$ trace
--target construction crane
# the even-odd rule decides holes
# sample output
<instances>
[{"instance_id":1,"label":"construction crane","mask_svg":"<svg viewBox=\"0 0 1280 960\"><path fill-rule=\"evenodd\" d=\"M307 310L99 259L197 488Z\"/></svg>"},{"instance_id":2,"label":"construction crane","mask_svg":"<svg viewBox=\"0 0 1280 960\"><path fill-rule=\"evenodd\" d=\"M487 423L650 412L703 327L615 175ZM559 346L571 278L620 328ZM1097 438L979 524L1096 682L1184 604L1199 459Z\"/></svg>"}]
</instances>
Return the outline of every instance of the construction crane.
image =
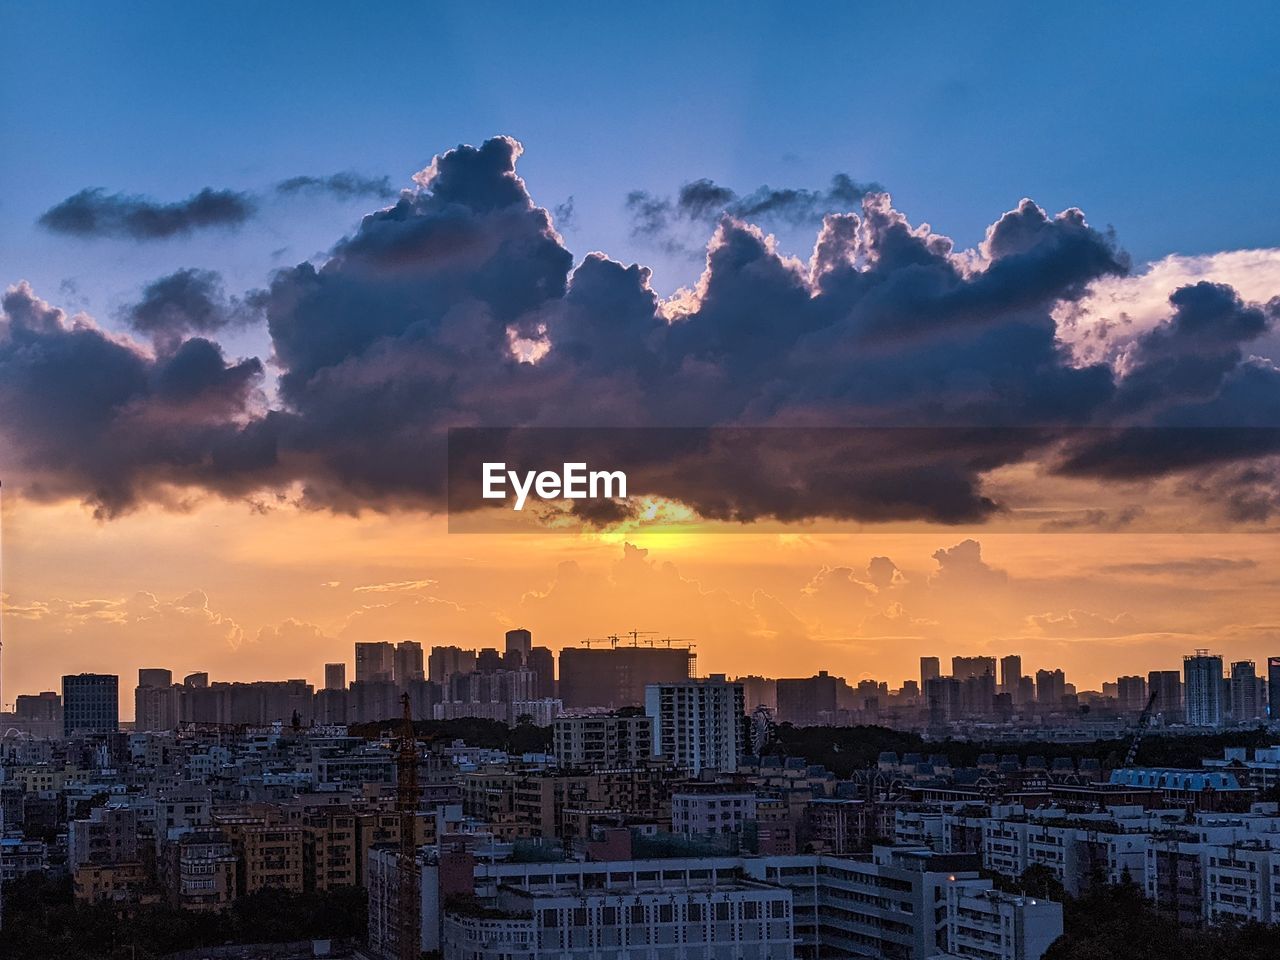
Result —
<instances>
[{"instance_id":1,"label":"construction crane","mask_svg":"<svg viewBox=\"0 0 1280 960\"><path fill-rule=\"evenodd\" d=\"M1152 690L1146 704L1139 717L1135 733L1125 757L1122 768L1129 768L1133 766L1146 728L1152 716L1154 706L1158 696L1158 691Z\"/></svg>"},{"instance_id":2,"label":"construction crane","mask_svg":"<svg viewBox=\"0 0 1280 960\"><path fill-rule=\"evenodd\" d=\"M636 647L643 645L652 647L657 644L665 644L668 648L674 643L693 645L694 641L690 638L658 637L658 631L651 631L631 630L620 634L614 633L604 637L593 637L584 639L583 645L590 648L593 644L606 644L615 649L626 640L630 640L629 646Z\"/></svg>"},{"instance_id":3,"label":"construction crane","mask_svg":"<svg viewBox=\"0 0 1280 960\"><path fill-rule=\"evenodd\" d=\"M397 782L396 805L399 822L398 886L398 960L419 960L421 953L420 877L417 862L417 846L418 772L419 756L409 696L406 692L401 696L402 716L397 758Z\"/></svg>"}]
</instances>

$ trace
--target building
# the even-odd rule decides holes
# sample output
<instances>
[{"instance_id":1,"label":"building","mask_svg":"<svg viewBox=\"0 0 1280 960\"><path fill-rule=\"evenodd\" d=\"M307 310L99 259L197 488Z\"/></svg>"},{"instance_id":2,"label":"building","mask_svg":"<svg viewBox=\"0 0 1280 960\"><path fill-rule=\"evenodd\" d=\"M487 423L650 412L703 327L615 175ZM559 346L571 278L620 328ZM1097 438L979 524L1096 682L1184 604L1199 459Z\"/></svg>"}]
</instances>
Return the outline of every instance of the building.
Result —
<instances>
[{"instance_id":1,"label":"building","mask_svg":"<svg viewBox=\"0 0 1280 960\"><path fill-rule=\"evenodd\" d=\"M608 647L568 647L561 650L559 657L559 696L567 709L598 707L612 709L644 705L646 687L651 684L673 683L690 679L696 657L691 648L673 646L613 645Z\"/></svg>"},{"instance_id":2,"label":"building","mask_svg":"<svg viewBox=\"0 0 1280 960\"><path fill-rule=\"evenodd\" d=\"M699 785L695 784L674 793L671 800L672 816L672 832L691 837L715 837L725 835L741 835L745 827L757 820L757 799L754 791L741 789L731 785L713 784Z\"/></svg>"},{"instance_id":3,"label":"building","mask_svg":"<svg viewBox=\"0 0 1280 960\"><path fill-rule=\"evenodd\" d=\"M140 731L162 731L176 729L180 718L182 688L174 685L171 670L153 668L138 670L138 684L135 690L135 712L134 729Z\"/></svg>"},{"instance_id":4,"label":"building","mask_svg":"<svg viewBox=\"0 0 1280 960\"><path fill-rule=\"evenodd\" d=\"M119 725L118 688L119 679L116 675L87 674L67 675L62 678L62 692L64 712L64 736L69 737L77 733L113 733L118 731Z\"/></svg>"},{"instance_id":5,"label":"building","mask_svg":"<svg viewBox=\"0 0 1280 960\"><path fill-rule=\"evenodd\" d=\"M403 689L413 682L425 679L424 661L423 650L420 643L410 640L404 640L395 645L394 658L394 679L398 686Z\"/></svg>"},{"instance_id":6,"label":"building","mask_svg":"<svg viewBox=\"0 0 1280 960\"><path fill-rule=\"evenodd\" d=\"M920 687L922 691L926 689L930 680L936 679L941 676L940 667L940 659L935 656L922 656L920 659Z\"/></svg>"},{"instance_id":7,"label":"building","mask_svg":"<svg viewBox=\"0 0 1280 960\"><path fill-rule=\"evenodd\" d=\"M1059 669L1053 670L1037 670L1036 675L1036 701L1043 708L1054 710L1061 708L1063 699L1066 693L1065 677L1063 671Z\"/></svg>"},{"instance_id":8,"label":"building","mask_svg":"<svg viewBox=\"0 0 1280 960\"><path fill-rule=\"evenodd\" d=\"M1170 671L1152 671L1147 674L1148 696L1154 693L1153 712L1167 723L1179 722L1183 716L1182 693L1182 680L1178 670Z\"/></svg>"},{"instance_id":9,"label":"building","mask_svg":"<svg viewBox=\"0 0 1280 960\"><path fill-rule=\"evenodd\" d=\"M476 651L466 650L456 646L438 646L431 648L428 658L428 679L439 684L446 684L453 675L473 672L476 668Z\"/></svg>"},{"instance_id":10,"label":"building","mask_svg":"<svg viewBox=\"0 0 1280 960\"><path fill-rule=\"evenodd\" d=\"M646 715L612 713L564 716L556 718L553 723L553 750L559 765L564 768L588 770L630 767L646 762L653 757L653 719Z\"/></svg>"},{"instance_id":11,"label":"building","mask_svg":"<svg viewBox=\"0 0 1280 960\"><path fill-rule=\"evenodd\" d=\"M556 698L555 658L553 653L548 647L531 647L528 655L526 666L535 676L535 698L541 700Z\"/></svg>"},{"instance_id":12,"label":"building","mask_svg":"<svg viewBox=\"0 0 1280 960\"><path fill-rule=\"evenodd\" d=\"M735 772L745 751L745 699L742 685L728 682L723 675L714 675L702 680L688 679L673 683L651 684L646 688L645 713L653 721L652 738L654 756L688 771L696 777L704 771Z\"/></svg>"},{"instance_id":13,"label":"building","mask_svg":"<svg viewBox=\"0 0 1280 960\"><path fill-rule=\"evenodd\" d=\"M1280 722L1280 657L1274 656L1267 658L1267 688L1268 716L1272 723Z\"/></svg>"},{"instance_id":14,"label":"building","mask_svg":"<svg viewBox=\"0 0 1280 960\"><path fill-rule=\"evenodd\" d=\"M109 804L91 809L89 818L72 820L68 824L68 866L73 870L88 864L111 864L136 862L140 855L137 811L129 807Z\"/></svg>"},{"instance_id":15,"label":"building","mask_svg":"<svg viewBox=\"0 0 1280 960\"><path fill-rule=\"evenodd\" d=\"M798 726L832 725L836 722L839 705L839 691L843 683L842 679L829 675L825 670L810 678L779 678L775 684L778 722L789 723Z\"/></svg>"},{"instance_id":16,"label":"building","mask_svg":"<svg viewBox=\"0 0 1280 960\"><path fill-rule=\"evenodd\" d=\"M1202 649L1191 655L1184 657L1185 722L1192 726L1213 727L1221 726L1224 718L1223 702L1223 662L1221 656L1213 655Z\"/></svg>"},{"instance_id":17,"label":"building","mask_svg":"<svg viewBox=\"0 0 1280 960\"><path fill-rule=\"evenodd\" d=\"M346 663L326 663L324 667L324 690L331 691L345 691L347 687L346 676Z\"/></svg>"},{"instance_id":18,"label":"building","mask_svg":"<svg viewBox=\"0 0 1280 960\"><path fill-rule=\"evenodd\" d=\"M1256 672L1255 662L1251 661L1237 661L1230 664L1230 716L1236 723L1256 721L1263 716L1265 705L1261 687L1261 681Z\"/></svg>"},{"instance_id":19,"label":"building","mask_svg":"<svg viewBox=\"0 0 1280 960\"><path fill-rule=\"evenodd\" d=\"M355 681L360 682L393 682L395 678L395 647L392 643L384 641L355 643Z\"/></svg>"},{"instance_id":20,"label":"building","mask_svg":"<svg viewBox=\"0 0 1280 960\"><path fill-rule=\"evenodd\" d=\"M952 656L952 676L961 681L973 678L988 677L994 678L996 674L996 658L987 656Z\"/></svg>"},{"instance_id":21,"label":"building","mask_svg":"<svg viewBox=\"0 0 1280 960\"><path fill-rule=\"evenodd\" d=\"M1117 704L1120 710L1130 713L1140 713L1146 706L1149 696L1147 680L1138 675L1117 677Z\"/></svg>"},{"instance_id":22,"label":"building","mask_svg":"<svg viewBox=\"0 0 1280 960\"><path fill-rule=\"evenodd\" d=\"M505 635L505 652L508 660L513 661L514 668L529 666L529 659L532 648L532 641L531 632L526 629L520 628L507 631Z\"/></svg>"},{"instance_id":23,"label":"building","mask_svg":"<svg viewBox=\"0 0 1280 960\"><path fill-rule=\"evenodd\" d=\"M1022 663L1020 655L1013 654L1005 656L1000 659L1000 692L1007 693L1017 702L1022 676Z\"/></svg>"},{"instance_id":24,"label":"building","mask_svg":"<svg viewBox=\"0 0 1280 960\"><path fill-rule=\"evenodd\" d=\"M1063 909L1061 904L1043 899L1003 893L995 890L975 890L966 885L949 884L944 888L946 908L945 943L947 956L1001 960L1038 960L1063 931Z\"/></svg>"}]
</instances>

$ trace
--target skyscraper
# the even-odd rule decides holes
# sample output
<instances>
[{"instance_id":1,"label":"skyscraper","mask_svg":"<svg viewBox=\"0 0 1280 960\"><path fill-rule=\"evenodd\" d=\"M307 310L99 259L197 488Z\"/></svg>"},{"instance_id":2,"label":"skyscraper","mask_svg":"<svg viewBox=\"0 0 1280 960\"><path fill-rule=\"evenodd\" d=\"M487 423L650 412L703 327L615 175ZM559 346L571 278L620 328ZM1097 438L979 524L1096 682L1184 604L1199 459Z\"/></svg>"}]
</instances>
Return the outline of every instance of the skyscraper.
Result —
<instances>
[{"instance_id":1,"label":"skyscraper","mask_svg":"<svg viewBox=\"0 0 1280 960\"><path fill-rule=\"evenodd\" d=\"M1180 721L1182 716L1182 686L1181 675L1175 669L1165 671L1150 671L1147 676L1148 696L1153 692L1157 695L1152 708L1166 723Z\"/></svg>"},{"instance_id":2,"label":"skyscraper","mask_svg":"<svg viewBox=\"0 0 1280 960\"><path fill-rule=\"evenodd\" d=\"M1188 724L1195 726L1216 727L1222 724L1224 714L1222 701L1223 677L1223 662L1221 656L1209 654L1206 649L1199 649L1192 655L1184 657L1184 683L1185 719Z\"/></svg>"},{"instance_id":3,"label":"skyscraper","mask_svg":"<svg viewBox=\"0 0 1280 960\"><path fill-rule=\"evenodd\" d=\"M355 678L357 682L371 681L389 682L394 679L395 661L395 648L392 643L384 641L376 642L356 642L355 647Z\"/></svg>"},{"instance_id":4,"label":"skyscraper","mask_svg":"<svg viewBox=\"0 0 1280 960\"><path fill-rule=\"evenodd\" d=\"M920 659L920 685L922 691L927 690L929 681L940 677L940 661L938 657L932 656L922 656Z\"/></svg>"},{"instance_id":5,"label":"skyscraper","mask_svg":"<svg viewBox=\"0 0 1280 960\"><path fill-rule=\"evenodd\" d=\"M962 656L952 656L952 676L961 681L988 676L994 678L996 674L996 661L995 657L979 656L968 657Z\"/></svg>"},{"instance_id":6,"label":"skyscraper","mask_svg":"<svg viewBox=\"0 0 1280 960\"><path fill-rule=\"evenodd\" d=\"M1117 699L1119 708L1123 711L1130 713L1140 713L1145 707L1149 697L1148 684L1146 680L1140 676L1120 676L1117 681Z\"/></svg>"},{"instance_id":7,"label":"skyscraper","mask_svg":"<svg viewBox=\"0 0 1280 960\"><path fill-rule=\"evenodd\" d=\"M1230 715L1235 722L1246 722L1256 720L1262 715L1263 709L1259 690L1260 682L1257 676L1255 663L1251 661L1236 661L1230 665Z\"/></svg>"},{"instance_id":8,"label":"skyscraper","mask_svg":"<svg viewBox=\"0 0 1280 960\"><path fill-rule=\"evenodd\" d=\"M432 647L428 659L429 680L439 684L447 684L452 675L473 672L476 667L476 652L451 645Z\"/></svg>"},{"instance_id":9,"label":"skyscraper","mask_svg":"<svg viewBox=\"0 0 1280 960\"><path fill-rule=\"evenodd\" d=\"M180 710L180 690L173 685L171 670L155 668L142 668L138 674L138 684L135 690L135 712L134 729L140 731L159 731L172 730L178 725Z\"/></svg>"},{"instance_id":10,"label":"skyscraper","mask_svg":"<svg viewBox=\"0 0 1280 960\"><path fill-rule=\"evenodd\" d=\"M836 723L839 689L843 681L824 670L810 678L780 678L776 680L777 718L779 722L792 724L796 726L832 725Z\"/></svg>"},{"instance_id":11,"label":"skyscraper","mask_svg":"<svg viewBox=\"0 0 1280 960\"><path fill-rule=\"evenodd\" d=\"M346 690L346 663L326 663L324 669L325 680L324 689L329 690Z\"/></svg>"},{"instance_id":12,"label":"skyscraper","mask_svg":"<svg viewBox=\"0 0 1280 960\"><path fill-rule=\"evenodd\" d=\"M1050 709L1059 709L1062 705L1062 700L1066 693L1064 672L1060 669L1050 670L1039 670L1036 674L1036 697L1037 703Z\"/></svg>"},{"instance_id":13,"label":"skyscraper","mask_svg":"<svg viewBox=\"0 0 1280 960\"><path fill-rule=\"evenodd\" d=\"M713 675L703 680L687 679L672 683L649 684L645 691L645 712L653 721L653 754L688 771L695 777L705 770L733 773L745 751L745 699L742 684L728 682L724 675Z\"/></svg>"},{"instance_id":14,"label":"skyscraper","mask_svg":"<svg viewBox=\"0 0 1280 960\"><path fill-rule=\"evenodd\" d=\"M684 681L691 676L695 655L690 647L682 647L617 645L609 647L565 647L559 653L559 694L566 707L604 707L615 708L644 704L647 684Z\"/></svg>"},{"instance_id":15,"label":"skyscraper","mask_svg":"<svg viewBox=\"0 0 1280 960\"><path fill-rule=\"evenodd\" d=\"M527 666L536 676L535 691L537 699L550 699L555 697L555 664L553 652L548 648L539 646L531 648L529 652Z\"/></svg>"},{"instance_id":16,"label":"skyscraper","mask_svg":"<svg viewBox=\"0 0 1280 960\"><path fill-rule=\"evenodd\" d=\"M1000 692L1009 693L1016 703L1019 685L1022 676L1022 665L1020 655L1013 654L1002 657L1000 661Z\"/></svg>"},{"instance_id":17,"label":"skyscraper","mask_svg":"<svg viewBox=\"0 0 1280 960\"><path fill-rule=\"evenodd\" d=\"M1272 656L1267 659L1267 687L1269 719L1273 722L1280 722L1280 656Z\"/></svg>"},{"instance_id":18,"label":"skyscraper","mask_svg":"<svg viewBox=\"0 0 1280 960\"><path fill-rule=\"evenodd\" d=\"M401 688L405 688L413 681L425 679L423 652L420 642L409 640L403 640L395 646L394 661L394 680Z\"/></svg>"},{"instance_id":19,"label":"skyscraper","mask_svg":"<svg viewBox=\"0 0 1280 960\"><path fill-rule=\"evenodd\" d=\"M66 675L62 679L64 714L64 735L69 737L77 733L113 733L118 731L118 691L119 679L117 675L86 674Z\"/></svg>"},{"instance_id":20,"label":"skyscraper","mask_svg":"<svg viewBox=\"0 0 1280 960\"><path fill-rule=\"evenodd\" d=\"M515 667L527 666L532 646L531 632L526 629L520 628L507 631L505 635L505 649L508 656L518 655L519 661L515 663Z\"/></svg>"}]
</instances>

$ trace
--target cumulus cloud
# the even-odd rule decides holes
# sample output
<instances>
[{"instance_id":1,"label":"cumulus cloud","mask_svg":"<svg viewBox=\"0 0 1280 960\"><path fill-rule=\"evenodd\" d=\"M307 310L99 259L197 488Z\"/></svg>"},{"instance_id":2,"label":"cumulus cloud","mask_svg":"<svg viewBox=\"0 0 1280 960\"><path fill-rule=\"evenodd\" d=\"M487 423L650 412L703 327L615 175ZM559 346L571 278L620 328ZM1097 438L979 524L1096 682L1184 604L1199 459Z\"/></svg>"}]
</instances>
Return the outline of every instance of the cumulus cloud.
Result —
<instances>
[{"instance_id":1,"label":"cumulus cloud","mask_svg":"<svg viewBox=\"0 0 1280 960\"><path fill-rule=\"evenodd\" d=\"M206 188L183 200L168 202L157 201L147 197L121 194L107 194L102 188L86 188L62 201L45 212L38 220L43 226L54 232L81 237L118 237L142 241L164 239L198 230L216 227L229 228L238 227L251 218L256 210L256 201L247 193Z\"/></svg>"},{"instance_id":2,"label":"cumulus cloud","mask_svg":"<svg viewBox=\"0 0 1280 960\"><path fill-rule=\"evenodd\" d=\"M727 216L733 219L794 227L820 223L826 214L856 209L867 195L884 191L877 183L857 183L845 173L834 175L826 190L760 187L745 195L705 178L684 183L673 197L656 195L642 190L632 191L626 196L625 206L632 219L632 234L670 250L687 249L688 245L680 230L691 225L706 227Z\"/></svg>"},{"instance_id":3,"label":"cumulus cloud","mask_svg":"<svg viewBox=\"0 0 1280 960\"><path fill-rule=\"evenodd\" d=\"M619 453L637 492L676 499L704 517L733 521L812 519L982 521L1003 509L983 487L991 471L1059 449L1051 467L1071 476L1128 479L1185 470L1189 491L1220 491L1223 477L1194 471L1234 469L1239 516L1269 511L1275 499L1255 461L1273 447L1215 429L1199 450L1080 438L1080 427L1260 427L1280 423L1280 373L1253 352L1275 326L1277 308L1207 282L1167 291L1166 315L1113 356L1083 361L1061 340L1061 313L1130 269L1115 239L1071 208L1053 216L1027 199L995 221L978 250L957 252L948 238L909 220L884 194L839 178L827 191L738 194L699 180L653 213L716 221L699 283L665 302L652 291L649 269L592 253L577 263L517 172L520 143L500 137L440 154L391 205L371 213L321 261L277 271L267 289L246 298L267 322L280 390L270 409L261 399L261 363L229 360L210 337L241 309L208 274L184 270L155 282L127 315L157 345L152 354L52 307L21 285L8 292L0 338L0 429L25 486L40 496L81 496L109 516L172 488L236 496L297 486L306 505L342 511L444 508L446 431L451 427L587 427L723 428L722 432L668 430ZM837 203L844 210L824 216L809 259L791 258L745 216L815 219ZM959 553L938 562L953 570L967 558ZM774 431L765 445L743 429Z\"/></svg>"}]
</instances>

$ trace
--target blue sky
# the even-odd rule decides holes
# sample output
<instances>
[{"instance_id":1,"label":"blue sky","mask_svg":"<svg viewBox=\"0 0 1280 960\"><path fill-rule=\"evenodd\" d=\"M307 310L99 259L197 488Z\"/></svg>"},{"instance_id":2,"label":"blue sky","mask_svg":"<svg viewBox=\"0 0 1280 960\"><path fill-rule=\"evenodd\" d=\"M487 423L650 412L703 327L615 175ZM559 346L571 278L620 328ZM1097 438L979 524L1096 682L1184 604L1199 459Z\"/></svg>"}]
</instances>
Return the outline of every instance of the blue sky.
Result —
<instances>
[{"instance_id":1,"label":"blue sky","mask_svg":"<svg viewBox=\"0 0 1280 960\"><path fill-rule=\"evenodd\" d=\"M106 319L147 280L182 265L221 269L233 290L260 286L272 269L319 254L356 223L371 201L274 200L245 228L147 244L53 236L34 224L41 212L84 186L177 200L208 186L258 191L285 177L349 170L390 176L397 185L449 146L507 132L525 143L521 170L536 200L550 207L573 196L576 218L564 233L577 257L593 249L656 266L655 286L666 292L696 277L698 261L668 255L631 236L623 200L633 188L668 194L682 182L706 176L745 192L760 185L822 187L836 170L884 184L907 215L971 246L990 222L1026 194L1052 210L1080 205L1095 225L1112 225L1135 260L1278 244L1280 205L1275 158L1280 145L1279 15L1266 3L1085 5L844 3L796 8L780 4L382 5L1 3L5 53L0 60L0 258L6 283L29 278L43 297ZM811 229L782 238L796 252L809 248Z\"/></svg>"}]
</instances>

